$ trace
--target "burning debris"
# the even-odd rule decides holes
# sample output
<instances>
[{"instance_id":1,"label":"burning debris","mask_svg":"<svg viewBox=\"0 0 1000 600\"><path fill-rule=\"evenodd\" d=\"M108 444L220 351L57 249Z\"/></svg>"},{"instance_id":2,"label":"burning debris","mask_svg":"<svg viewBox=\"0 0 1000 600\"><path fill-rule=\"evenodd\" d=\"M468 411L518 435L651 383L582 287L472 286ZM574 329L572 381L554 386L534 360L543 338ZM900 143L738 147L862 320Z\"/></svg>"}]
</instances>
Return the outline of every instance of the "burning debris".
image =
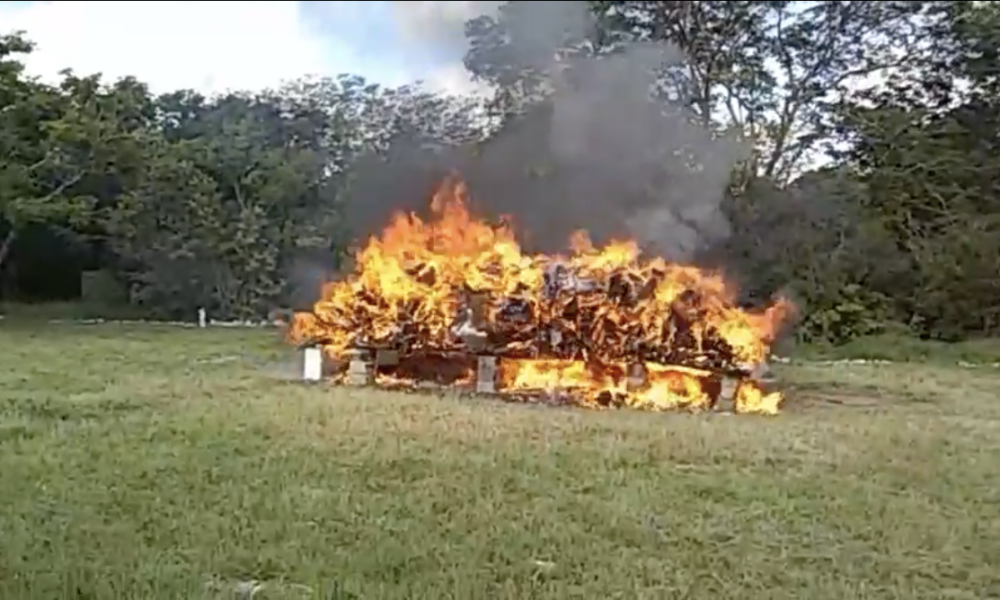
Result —
<instances>
[{"instance_id":1,"label":"burning debris","mask_svg":"<svg viewBox=\"0 0 1000 600\"><path fill-rule=\"evenodd\" d=\"M783 300L756 314L737 308L732 292L719 275L657 259L641 260L636 243L626 242L595 249L586 234L578 233L570 241L572 253L566 256L531 256L521 253L510 224L489 225L470 217L464 183L448 180L432 199L433 221L425 222L413 215L397 214L383 233L357 254L355 272L344 280L327 284L312 312L295 314L288 333L295 344L319 346L335 365L333 377L358 383L377 381L386 385L474 386L480 391L496 391L510 398L528 400L556 398L587 406L628 406L656 410L713 408L721 396L730 396L736 413L777 413L781 394L765 392L751 374L764 360L777 328L793 307Z\"/></svg>"}]
</instances>

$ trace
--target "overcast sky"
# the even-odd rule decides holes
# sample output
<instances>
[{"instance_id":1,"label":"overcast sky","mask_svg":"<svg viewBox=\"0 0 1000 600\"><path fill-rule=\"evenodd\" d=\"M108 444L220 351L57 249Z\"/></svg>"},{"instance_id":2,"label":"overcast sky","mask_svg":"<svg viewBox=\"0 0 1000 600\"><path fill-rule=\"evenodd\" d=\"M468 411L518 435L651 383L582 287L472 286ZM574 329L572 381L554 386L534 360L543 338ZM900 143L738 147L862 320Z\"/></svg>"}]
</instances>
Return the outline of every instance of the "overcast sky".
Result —
<instances>
[{"instance_id":1,"label":"overcast sky","mask_svg":"<svg viewBox=\"0 0 1000 600\"><path fill-rule=\"evenodd\" d=\"M259 89L304 75L334 75L346 72L360 74L378 82L395 85L422 78L435 87L458 91L470 86L461 62L464 45L460 27L467 17L493 9L497 2L407 2L361 1L289 2L273 1L116 1L0 2L0 33L23 29L39 47L28 63L31 72L49 78L68 66L83 75L99 71L112 78L131 74L149 83L156 93L184 87L212 93L229 89Z\"/></svg>"}]
</instances>

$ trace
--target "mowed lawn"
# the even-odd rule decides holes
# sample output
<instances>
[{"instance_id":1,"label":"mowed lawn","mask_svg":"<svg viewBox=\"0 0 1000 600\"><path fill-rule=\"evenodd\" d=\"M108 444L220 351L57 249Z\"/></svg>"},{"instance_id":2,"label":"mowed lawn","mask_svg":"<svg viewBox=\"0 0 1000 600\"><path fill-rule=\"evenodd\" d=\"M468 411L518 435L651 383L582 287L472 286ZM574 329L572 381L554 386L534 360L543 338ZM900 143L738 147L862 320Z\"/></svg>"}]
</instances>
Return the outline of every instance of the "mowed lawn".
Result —
<instances>
[{"instance_id":1,"label":"mowed lawn","mask_svg":"<svg viewBox=\"0 0 1000 600\"><path fill-rule=\"evenodd\" d=\"M790 391L785 414L775 417L595 412L313 386L288 381L292 358L273 332L115 325L21 325L0 323L0 598L226 598L518 598L957 599L1000 598L1000 369L927 364L781 366L778 374Z\"/></svg>"}]
</instances>

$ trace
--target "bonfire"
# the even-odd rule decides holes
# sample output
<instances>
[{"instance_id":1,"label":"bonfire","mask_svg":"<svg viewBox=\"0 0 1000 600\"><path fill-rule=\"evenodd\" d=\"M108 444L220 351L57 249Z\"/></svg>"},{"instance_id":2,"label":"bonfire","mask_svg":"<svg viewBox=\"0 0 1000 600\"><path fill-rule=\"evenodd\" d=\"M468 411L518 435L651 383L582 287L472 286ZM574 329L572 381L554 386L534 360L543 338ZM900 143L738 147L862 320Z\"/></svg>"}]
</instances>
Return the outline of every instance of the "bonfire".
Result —
<instances>
[{"instance_id":1,"label":"bonfire","mask_svg":"<svg viewBox=\"0 0 1000 600\"><path fill-rule=\"evenodd\" d=\"M299 345L319 345L335 367L332 376L344 380L352 357L380 354L393 359L376 361L373 376L381 384L463 386L477 377L476 356L494 359L496 391L512 399L562 398L582 406L704 410L714 407L727 380L734 382L731 394L734 412L776 414L783 399L779 392L767 392L751 374L764 362L780 325L792 311L791 303L780 299L759 312L739 308L733 290L720 274L642 256L636 242L614 242L596 249L584 231L572 235L565 255L530 255L522 252L509 221L492 225L471 216L465 184L449 179L433 197L429 222L410 214L396 214L386 228L356 253L354 273L325 285L311 312L296 313L289 329L290 340Z\"/></svg>"}]
</instances>

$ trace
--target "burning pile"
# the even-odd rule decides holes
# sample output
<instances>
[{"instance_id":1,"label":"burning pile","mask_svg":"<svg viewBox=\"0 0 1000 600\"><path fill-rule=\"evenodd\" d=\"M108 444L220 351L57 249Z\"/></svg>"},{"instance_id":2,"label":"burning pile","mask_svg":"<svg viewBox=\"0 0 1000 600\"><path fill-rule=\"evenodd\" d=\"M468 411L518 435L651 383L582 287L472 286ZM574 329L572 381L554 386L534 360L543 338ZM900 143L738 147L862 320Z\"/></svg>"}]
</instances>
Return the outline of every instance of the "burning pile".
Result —
<instances>
[{"instance_id":1,"label":"burning pile","mask_svg":"<svg viewBox=\"0 0 1000 600\"><path fill-rule=\"evenodd\" d=\"M513 397L560 393L577 403L592 406L631 406L658 410L683 407L700 410L715 405L724 376L737 379L733 406L736 412L775 413L782 399L779 393L766 394L750 374L765 358L777 328L792 307L783 300L754 314L736 307L733 294L719 275L657 259L640 260L637 245L629 241L595 249L584 232L573 235L568 256L529 256L522 253L509 224L491 225L470 217L464 183L448 180L432 198L433 221L425 222L413 215L397 214L379 238L372 238L356 256L355 273L343 280L326 284L312 312L296 314L289 333L294 343L322 345L327 356L342 362L356 348L391 350L397 359L380 375L383 383L432 379L449 385L468 381L475 377L474 358L483 355L498 357L497 388Z\"/></svg>"}]
</instances>

